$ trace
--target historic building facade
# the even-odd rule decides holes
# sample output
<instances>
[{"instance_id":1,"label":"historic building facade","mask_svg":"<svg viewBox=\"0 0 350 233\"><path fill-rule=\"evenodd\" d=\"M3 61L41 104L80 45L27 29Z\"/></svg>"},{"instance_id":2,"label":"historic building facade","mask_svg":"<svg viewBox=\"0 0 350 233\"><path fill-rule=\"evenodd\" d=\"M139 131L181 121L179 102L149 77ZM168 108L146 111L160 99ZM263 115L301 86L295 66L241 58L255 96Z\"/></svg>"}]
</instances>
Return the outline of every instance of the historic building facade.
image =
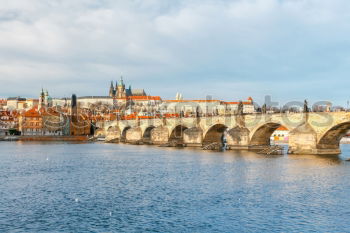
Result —
<instances>
[{"instance_id":1,"label":"historic building facade","mask_svg":"<svg viewBox=\"0 0 350 233\"><path fill-rule=\"evenodd\" d=\"M13 111L4 110L0 110L0 135L4 136L17 133L19 125L18 126L18 122L19 112L15 110Z\"/></svg>"},{"instance_id":2,"label":"historic building facade","mask_svg":"<svg viewBox=\"0 0 350 233\"><path fill-rule=\"evenodd\" d=\"M163 101L159 108L161 113L181 113L188 116L198 113L202 115L217 115L234 114L238 112L239 105L242 105L242 113L248 114L249 113L254 113L255 111L253 100L250 96L246 101L227 102L219 100L182 100L184 99L176 100L167 100Z\"/></svg>"},{"instance_id":3,"label":"historic building facade","mask_svg":"<svg viewBox=\"0 0 350 233\"><path fill-rule=\"evenodd\" d=\"M64 124L65 126L64 118L62 118L61 114L56 111L52 109L47 109L35 107L21 114L19 118L19 131L21 131L21 134L25 136L60 136L64 134L63 132Z\"/></svg>"},{"instance_id":4,"label":"historic building facade","mask_svg":"<svg viewBox=\"0 0 350 233\"><path fill-rule=\"evenodd\" d=\"M115 88L112 81L110 86L109 93L109 97L120 99L123 99L132 96L145 96L147 95L144 89L132 89L130 84L129 88L126 88L125 84L124 83L123 78L122 76L119 82L120 83L116 82Z\"/></svg>"}]
</instances>

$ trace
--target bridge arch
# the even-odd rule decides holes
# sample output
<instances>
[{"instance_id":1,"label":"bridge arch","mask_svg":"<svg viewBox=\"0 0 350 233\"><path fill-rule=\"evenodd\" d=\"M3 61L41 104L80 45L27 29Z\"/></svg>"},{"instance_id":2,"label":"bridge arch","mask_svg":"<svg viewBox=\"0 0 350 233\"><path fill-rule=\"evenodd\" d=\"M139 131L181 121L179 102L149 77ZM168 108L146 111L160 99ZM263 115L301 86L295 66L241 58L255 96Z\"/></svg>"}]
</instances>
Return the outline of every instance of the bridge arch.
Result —
<instances>
[{"instance_id":1,"label":"bridge arch","mask_svg":"<svg viewBox=\"0 0 350 233\"><path fill-rule=\"evenodd\" d=\"M326 132L321 135L316 145L317 149L332 149L339 150L340 142L340 141L346 134L350 129L350 122L345 122L338 124L329 128Z\"/></svg>"},{"instance_id":2,"label":"bridge arch","mask_svg":"<svg viewBox=\"0 0 350 233\"><path fill-rule=\"evenodd\" d=\"M111 126L107 129L107 133L115 133L120 131L119 127L115 126Z\"/></svg>"},{"instance_id":3,"label":"bridge arch","mask_svg":"<svg viewBox=\"0 0 350 233\"><path fill-rule=\"evenodd\" d=\"M146 128L145 129L142 135L142 138L144 142L150 143L151 141L151 134L152 130L156 127L152 125L150 126L149 126Z\"/></svg>"},{"instance_id":4,"label":"bridge arch","mask_svg":"<svg viewBox=\"0 0 350 233\"><path fill-rule=\"evenodd\" d=\"M203 144L204 145L216 142L217 143L223 143L223 140L225 132L228 128L226 125L222 124L216 124L214 125L213 125L204 133Z\"/></svg>"},{"instance_id":5,"label":"bridge arch","mask_svg":"<svg viewBox=\"0 0 350 233\"><path fill-rule=\"evenodd\" d=\"M281 124L276 122L268 122L270 123L266 123L258 127L252 132L250 140L250 146L269 146L270 144L270 139L274 131L280 127L284 125Z\"/></svg>"},{"instance_id":6,"label":"bridge arch","mask_svg":"<svg viewBox=\"0 0 350 233\"><path fill-rule=\"evenodd\" d=\"M109 127L108 127L105 137L105 141L108 142L118 142L120 138L120 130L118 126L111 126Z\"/></svg>"},{"instance_id":7,"label":"bridge arch","mask_svg":"<svg viewBox=\"0 0 350 233\"><path fill-rule=\"evenodd\" d=\"M122 131L120 141L122 142L126 142L126 134L129 129L131 129L131 126L125 126Z\"/></svg>"},{"instance_id":8,"label":"bridge arch","mask_svg":"<svg viewBox=\"0 0 350 233\"><path fill-rule=\"evenodd\" d=\"M185 130L189 128L183 125L178 125L174 127L171 132L169 137L169 141L174 141L181 142L183 141L184 133Z\"/></svg>"}]
</instances>

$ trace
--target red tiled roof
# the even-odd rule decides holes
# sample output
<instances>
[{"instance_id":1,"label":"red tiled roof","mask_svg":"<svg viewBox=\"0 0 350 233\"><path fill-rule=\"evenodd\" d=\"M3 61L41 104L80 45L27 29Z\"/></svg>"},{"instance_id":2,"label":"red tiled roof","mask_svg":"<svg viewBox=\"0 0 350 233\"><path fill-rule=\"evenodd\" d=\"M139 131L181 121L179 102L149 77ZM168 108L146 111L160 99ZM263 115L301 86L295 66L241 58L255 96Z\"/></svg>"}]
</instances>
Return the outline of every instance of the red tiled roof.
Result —
<instances>
[{"instance_id":1,"label":"red tiled roof","mask_svg":"<svg viewBox=\"0 0 350 233\"><path fill-rule=\"evenodd\" d=\"M53 109L47 109L47 110L43 108L39 109L38 110L38 106L35 106L27 111L22 115L25 117L34 117L51 116L59 116L59 113Z\"/></svg>"},{"instance_id":2,"label":"red tiled roof","mask_svg":"<svg viewBox=\"0 0 350 233\"><path fill-rule=\"evenodd\" d=\"M240 103L238 102L223 102L224 104L228 104L237 105ZM253 103L250 102L241 102L245 105L249 105Z\"/></svg>"},{"instance_id":3,"label":"red tiled roof","mask_svg":"<svg viewBox=\"0 0 350 233\"><path fill-rule=\"evenodd\" d=\"M37 108L38 107L33 107L35 108L30 109L23 114L24 117L40 117L41 115Z\"/></svg>"},{"instance_id":4,"label":"red tiled roof","mask_svg":"<svg viewBox=\"0 0 350 233\"><path fill-rule=\"evenodd\" d=\"M159 96L131 96L127 98L130 98L128 99L137 100L161 100L161 97Z\"/></svg>"},{"instance_id":5,"label":"red tiled roof","mask_svg":"<svg viewBox=\"0 0 350 233\"><path fill-rule=\"evenodd\" d=\"M165 102L220 102L220 100L165 100Z\"/></svg>"},{"instance_id":6,"label":"red tiled roof","mask_svg":"<svg viewBox=\"0 0 350 233\"><path fill-rule=\"evenodd\" d=\"M286 127L282 126L281 126L275 130L282 131L288 131L288 129Z\"/></svg>"},{"instance_id":7,"label":"red tiled roof","mask_svg":"<svg viewBox=\"0 0 350 233\"><path fill-rule=\"evenodd\" d=\"M127 99L132 100L161 100L161 97L159 96L130 96L128 97L120 98L116 98L114 99L121 100L129 100Z\"/></svg>"}]
</instances>

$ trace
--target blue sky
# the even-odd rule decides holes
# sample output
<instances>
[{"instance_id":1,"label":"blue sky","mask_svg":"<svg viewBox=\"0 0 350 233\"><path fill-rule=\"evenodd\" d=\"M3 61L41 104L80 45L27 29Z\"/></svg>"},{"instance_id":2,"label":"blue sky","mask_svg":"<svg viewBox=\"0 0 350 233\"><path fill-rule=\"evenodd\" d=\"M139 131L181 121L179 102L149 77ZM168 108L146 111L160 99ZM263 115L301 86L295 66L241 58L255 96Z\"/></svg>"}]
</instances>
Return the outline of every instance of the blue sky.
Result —
<instances>
[{"instance_id":1,"label":"blue sky","mask_svg":"<svg viewBox=\"0 0 350 233\"><path fill-rule=\"evenodd\" d=\"M175 97L176 92L181 92L185 98L204 98L208 94L218 99L231 100L245 99L250 95L260 103L266 94L283 103L290 101L307 99L311 102L318 100L329 100L337 104L345 105L350 96L349 91L350 77L350 2L346 0L207 0L73 0L53 0L49 1L35 0L13 0L2 2L0 8L0 97L19 96L36 97L42 87L47 88L53 97L68 96L72 93L79 95L105 95L108 91L110 80L117 80L122 73L126 82L136 88L145 88L148 93L170 99Z\"/></svg>"}]
</instances>

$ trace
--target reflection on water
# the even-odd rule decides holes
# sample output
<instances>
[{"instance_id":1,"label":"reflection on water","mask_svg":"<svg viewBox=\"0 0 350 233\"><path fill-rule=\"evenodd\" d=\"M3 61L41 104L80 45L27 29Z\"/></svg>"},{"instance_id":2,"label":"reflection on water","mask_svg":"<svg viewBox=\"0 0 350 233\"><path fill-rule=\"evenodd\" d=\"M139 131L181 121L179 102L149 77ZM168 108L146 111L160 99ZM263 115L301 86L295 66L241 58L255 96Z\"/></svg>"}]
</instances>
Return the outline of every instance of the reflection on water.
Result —
<instances>
[{"instance_id":1,"label":"reflection on water","mask_svg":"<svg viewBox=\"0 0 350 233\"><path fill-rule=\"evenodd\" d=\"M303 232L307 231L324 232L350 232L347 221L340 221L350 215L348 208L350 202L348 197L349 193L350 162L343 161L350 156L350 145L342 145L343 154L339 157L304 155L266 156L244 151L209 152L191 148L181 149L95 143L77 144L73 143L1 142L0 165L0 231L17 231L112 232L128 231L139 232L149 231L170 232L211 232L215 231L232 232Z\"/></svg>"}]
</instances>

